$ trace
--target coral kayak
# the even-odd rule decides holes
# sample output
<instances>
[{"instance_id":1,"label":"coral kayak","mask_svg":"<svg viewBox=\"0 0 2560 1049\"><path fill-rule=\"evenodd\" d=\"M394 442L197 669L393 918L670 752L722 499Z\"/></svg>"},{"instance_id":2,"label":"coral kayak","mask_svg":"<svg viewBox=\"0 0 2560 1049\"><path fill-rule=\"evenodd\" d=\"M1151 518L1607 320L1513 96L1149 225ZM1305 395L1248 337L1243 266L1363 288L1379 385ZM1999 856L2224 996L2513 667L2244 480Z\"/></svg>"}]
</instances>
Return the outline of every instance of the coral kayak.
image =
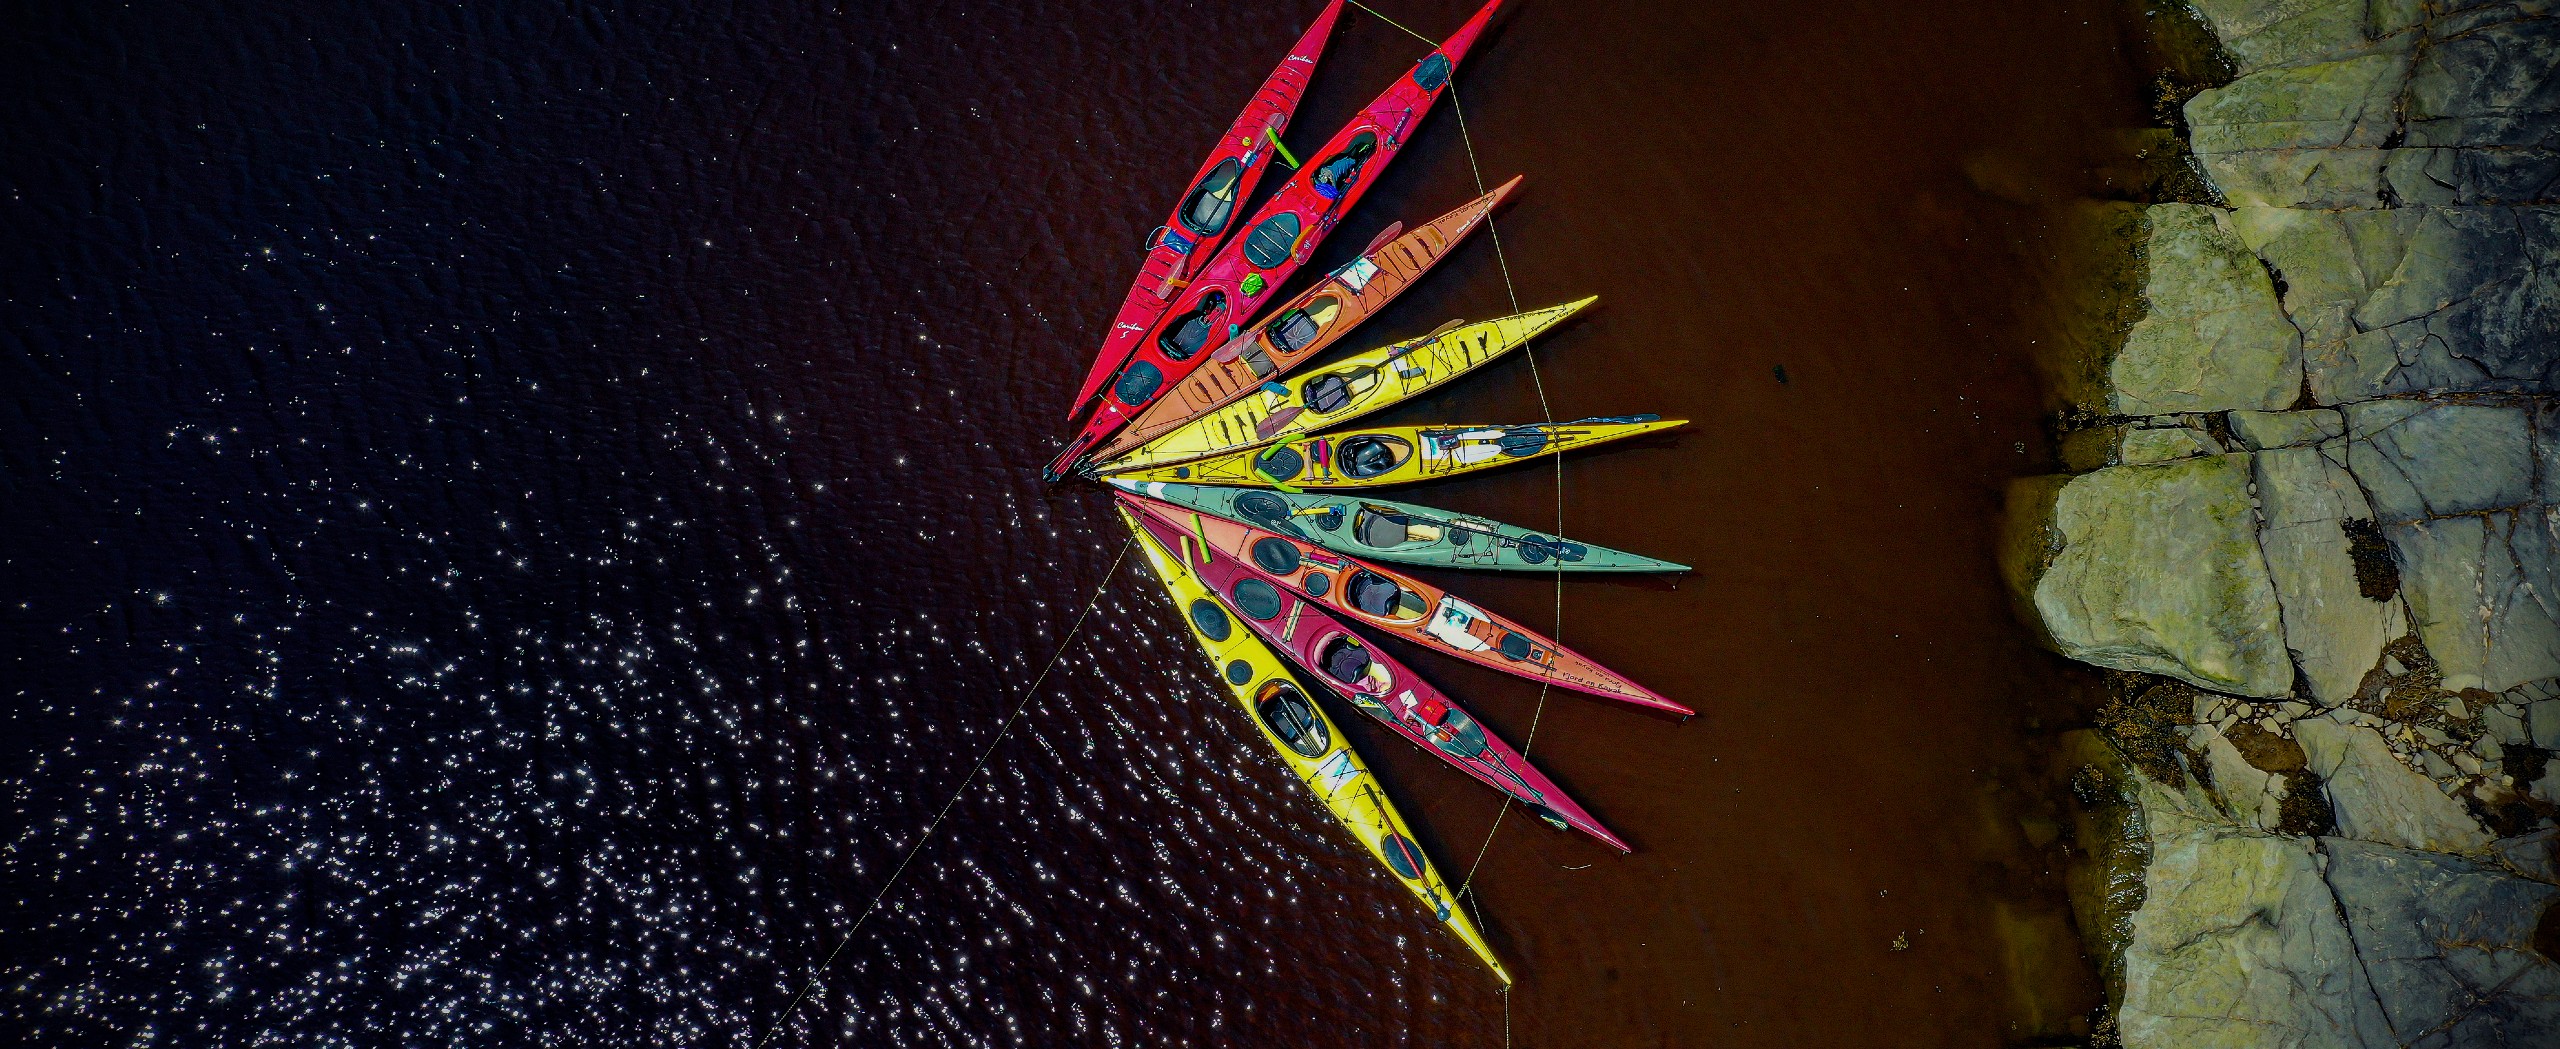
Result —
<instances>
[{"instance_id":1,"label":"coral kayak","mask_svg":"<svg viewBox=\"0 0 2560 1049\"><path fill-rule=\"evenodd\" d=\"M1182 564L1133 521L1130 526L1175 607L1240 706L1286 764L1362 844L1507 986L1511 978L1417 843L1376 780L1336 726L1300 689L1280 659L1249 631L1238 630L1222 606Z\"/></svg>"},{"instance_id":2,"label":"coral kayak","mask_svg":"<svg viewBox=\"0 0 2560 1049\"><path fill-rule=\"evenodd\" d=\"M1368 626L1473 663L1534 680L1685 716L1695 713L1542 636L1428 584L1312 544L1237 522L1125 494L1121 500L1193 537L1269 582Z\"/></svg>"},{"instance_id":3,"label":"coral kayak","mask_svg":"<svg viewBox=\"0 0 2560 1049\"><path fill-rule=\"evenodd\" d=\"M1597 300L1589 299L1457 328L1354 355L1287 381L1268 384L1252 395L1184 424L1125 456L1099 466L1100 472L1125 473L1245 450L1337 425L1436 389L1524 344Z\"/></svg>"},{"instance_id":4,"label":"coral kayak","mask_svg":"<svg viewBox=\"0 0 2560 1049\"><path fill-rule=\"evenodd\" d=\"M1102 358L1127 357L1079 434L1068 442L1045 472L1052 480L1061 477L1173 383L1178 382L1206 359L1205 353L1230 339L1303 264L1408 143L1417 126L1447 88L1455 69L1502 1L1490 0L1466 25L1392 85L1312 156L1245 225L1236 237L1196 275L1152 330L1134 335L1115 327L1106 340Z\"/></svg>"},{"instance_id":5,"label":"coral kayak","mask_svg":"<svg viewBox=\"0 0 2560 1049\"><path fill-rule=\"evenodd\" d=\"M1531 460L1537 457L1681 427L1687 420L1663 420L1651 415L1587 419L1555 424L1406 426L1367 429L1299 438L1188 463L1112 475L1142 481L1185 481L1204 484L1264 486L1311 490L1366 488L1445 478Z\"/></svg>"},{"instance_id":6,"label":"coral kayak","mask_svg":"<svg viewBox=\"0 0 2560 1049\"><path fill-rule=\"evenodd\" d=\"M1284 592L1226 556L1213 552L1163 519L1122 506L1121 510L1244 621L1245 628L1352 702L1358 709L1446 762L1526 805L1532 813L1559 827L1577 828L1624 852L1633 851L1457 703L1382 650L1373 649L1324 609Z\"/></svg>"},{"instance_id":7,"label":"coral kayak","mask_svg":"<svg viewBox=\"0 0 2560 1049\"><path fill-rule=\"evenodd\" d=\"M1420 566L1551 572L1687 572L1688 566L1546 535L1499 522L1420 505L1345 496L1132 480L1115 477L1107 480L1119 489L1203 513L1247 523L1349 555Z\"/></svg>"},{"instance_id":8,"label":"coral kayak","mask_svg":"<svg viewBox=\"0 0 2560 1049\"><path fill-rule=\"evenodd\" d=\"M1145 333L1161 319L1189 275L1212 259L1238 224L1234 220L1271 164L1267 162L1300 101L1342 9L1343 0L1333 0L1273 70L1219 140L1162 226L1150 235L1140 270L1113 319L1109 333ZM1070 407L1071 422L1124 362L1135 339L1120 340L1108 335Z\"/></svg>"},{"instance_id":9,"label":"coral kayak","mask_svg":"<svg viewBox=\"0 0 2560 1049\"><path fill-rule=\"evenodd\" d=\"M1395 226L1381 233L1372 247L1276 310L1268 318L1225 343L1186 378L1161 395L1092 457L1099 462L1116 458L1194 418L1232 402L1309 360L1341 339L1427 273L1514 191L1522 179L1515 177L1497 189L1408 233Z\"/></svg>"}]
</instances>

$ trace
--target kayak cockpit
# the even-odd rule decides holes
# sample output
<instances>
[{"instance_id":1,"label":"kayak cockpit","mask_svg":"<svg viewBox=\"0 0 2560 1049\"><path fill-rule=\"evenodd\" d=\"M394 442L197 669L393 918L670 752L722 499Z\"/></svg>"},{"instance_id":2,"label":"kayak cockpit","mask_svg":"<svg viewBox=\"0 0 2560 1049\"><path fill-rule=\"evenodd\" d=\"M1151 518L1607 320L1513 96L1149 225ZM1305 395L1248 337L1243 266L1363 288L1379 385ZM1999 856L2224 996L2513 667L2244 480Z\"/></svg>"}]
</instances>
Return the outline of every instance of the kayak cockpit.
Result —
<instances>
[{"instance_id":1,"label":"kayak cockpit","mask_svg":"<svg viewBox=\"0 0 2560 1049\"><path fill-rule=\"evenodd\" d=\"M1323 295L1306 305L1284 313L1270 325L1268 339L1273 347L1284 354L1297 352L1312 344L1341 312L1341 301L1332 295Z\"/></svg>"},{"instance_id":2,"label":"kayak cockpit","mask_svg":"<svg viewBox=\"0 0 2560 1049\"><path fill-rule=\"evenodd\" d=\"M1232 218L1244 165L1239 158L1229 157L1214 168L1187 196L1180 213L1182 223L1188 230L1204 238L1217 236Z\"/></svg>"},{"instance_id":3,"label":"kayak cockpit","mask_svg":"<svg viewBox=\"0 0 2560 1049\"><path fill-rule=\"evenodd\" d=\"M1414 446L1400 437L1384 434L1365 434L1346 439L1337 446L1335 457L1337 467L1349 478L1364 480L1381 477L1407 462L1413 456Z\"/></svg>"},{"instance_id":4,"label":"kayak cockpit","mask_svg":"<svg viewBox=\"0 0 2560 1049\"><path fill-rule=\"evenodd\" d=\"M1249 262L1262 269L1271 269L1290 257L1297 244L1304 223L1295 212L1283 211L1264 220L1245 236L1244 253Z\"/></svg>"},{"instance_id":5,"label":"kayak cockpit","mask_svg":"<svg viewBox=\"0 0 2560 1049\"><path fill-rule=\"evenodd\" d=\"M1346 634L1336 634L1319 642L1316 650L1317 664L1329 679L1347 689L1371 695L1380 695L1393 684L1384 667L1373 658L1368 649Z\"/></svg>"},{"instance_id":6,"label":"kayak cockpit","mask_svg":"<svg viewBox=\"0 0 2560 1049\"><path fill-rule=\"evenodd\" d=\"M1365 569L1355 569L1344 589L1344 600L1359 614L1389 622L1408 623L1420 620L1428 608L1428 604L1418 593L1387 577Z\"/></svg>"},{"instance_id":7,"label":"kayak cockpit","mask_svg":"<svg viewBox=\"0 0 2560 1049\"><path fill-rule=\"evenodd\" d=\"M1158 339L1159 348L1169 360L1178 361L1185 360L1198 352L1214 333L1226 309L1226 297L1220 290L1212 289L1203 296L1197 308L1181 316L1168 325Z\"/></svg>"},{"instance_id":8,"label":"kayak cockpit","mask_svg":"<svg viewBox=\"0 0 2560 1049\"><path fill-rule=\"evenodd\" d=\"M1268 730L1295 754L1308 759L1320 758L1333 747L1325 724L1306 697L1292 684L1284 680L1274 680L1264 685L1255 697L1254 710Z\"/></svg>"},{"instance_id":9,"label":"kayak cockpit","mask_svg":"<svg viewBox=\"0 0 2560 1049\"><path fill-rule=\"evenodd\" d=\"M1379 369L1374 366L1362 365L1312 377L1302 386L1301 399L1306 409L1321 415L1329 415L1342 411L1361 400L1380 385Z\"/></svg>"},{"instance_id":10,"label":"kayak cockpit","mask_svg":"<svg viewBox=\"0 0 2560 1049\"><path fill-rule=\"evenodd\" d=\"M1427 524L1405 515L1388 513L1365 507L1355 515L1354 535L1364 545L1383 550L1419 543L1436 543L1446 536L1446 530L1438 525Z\"/></svg>"},{"instance_id":11,"label":"kayak cockpit","mask_svg":"<svg viewBox=\"0 0 2560 1049\"><path fill-rule=\"evenodd\" d=\"M1311 179L1312 186L1319 195L1328 200L1338 200L1356 183L1366 160L1375 154L1379 141L1373 131L1363 130L1348 143L1345 148L1320 162Z\"/></svg>"}]
</instances>

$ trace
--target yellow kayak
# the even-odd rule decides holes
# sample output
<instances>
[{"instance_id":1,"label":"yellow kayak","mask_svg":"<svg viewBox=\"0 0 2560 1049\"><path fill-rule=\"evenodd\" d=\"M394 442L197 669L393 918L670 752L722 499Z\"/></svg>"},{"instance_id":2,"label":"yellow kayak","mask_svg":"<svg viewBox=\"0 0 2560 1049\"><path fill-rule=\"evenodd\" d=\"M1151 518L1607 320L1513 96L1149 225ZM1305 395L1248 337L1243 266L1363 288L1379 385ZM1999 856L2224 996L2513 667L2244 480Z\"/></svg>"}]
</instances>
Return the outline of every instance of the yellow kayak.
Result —
<instances>
[{"instance_id":1,"label":"yellow kayak","mask_svg":"<svg viewBox=\"0 0 2560 1049\"><path fill-rule=\"evenodd\" d=\"M1170 482L1309 490L1366 488L1443 478L1530 460L1541 456L1685 426L1687 421L1640 415L1587 419L1551 424L1386 427L1303 437L1187 463L1109 475L1114 482Z\"/></svg>"},{"instance_id":2,"label":"yellow kayak","mask_svg":"<svg viewBox=\"0 0 2560 1049\"><path fill-rule=\"evenodd\" d=\"M1278 754L1359 841L1507 986L1511 978L1418 845L1375 779L1337 727L1303 691L1276 654L1237 621L1184 564L1129 517L1125 507L1120 511L1195 640L1201 645L1241 706Z\"/></svg>"},{"instance_id":3,"label":"yellow kayak","mask_svg":"<svg viewBox=\"0 0 2560 1049\"><path fill-rule=\"evenodd\" d=\"M1239 451L1327 428L1429 392L1520 346L1597 300L1593 298L1456 328L1356 355L1281 382L1274 382L1236 402L1206 414L1099 468L1099 474L1118 474Z\"/></svg>"}]
</instances>

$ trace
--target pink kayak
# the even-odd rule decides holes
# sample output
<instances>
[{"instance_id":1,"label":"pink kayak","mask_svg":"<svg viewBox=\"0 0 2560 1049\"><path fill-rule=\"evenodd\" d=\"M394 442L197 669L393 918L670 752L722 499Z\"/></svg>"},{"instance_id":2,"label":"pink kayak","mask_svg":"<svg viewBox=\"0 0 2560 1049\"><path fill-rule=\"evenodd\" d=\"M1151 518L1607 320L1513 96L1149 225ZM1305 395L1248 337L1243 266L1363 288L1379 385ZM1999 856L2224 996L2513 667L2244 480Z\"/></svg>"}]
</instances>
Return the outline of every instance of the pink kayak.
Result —
<instances>
[{"instance_id":1,"label":"pink kayak","mask_svg":"<svg viewBox=\"0 0 2560 1049\"><path fill-rule=\"evenodd\" d=\"M1111 330L1071 406L1070 419L1077 418L1126 359L1135 337L1121 338L1121 332L1141 334L1153 329L1192 274L1211 259L1236 227L1235 216L1270 166L1267 162L1300 101L1342 9L1343 0L1333 0L1271 73L1221 138L1164 224L1151 233L1140 271L1113 320Z\"/></svg>"},{"instance_id":2,"label":"pink kayak","mask_svg":"<svg viewBox=\"0 0 2560 1049\"><path fill-rule=\"evenodd\" d=\"M1469 22L1378 97L1302 166L1193 280L1152 329L1140 333L1114 327L1100 359L1125 358L1091 418L1047 468L1049 479L1062 478L1091 450L1133 418L1171 384L1178 383L1242 328L1310 256L1396 157L1449 84L1456 68L1503 0L1490 0Z\"/></svg>"},{"instance_id":3,"label":"pink kayak","mask_svg":"<svg viewBox=\"0 0 2560 1049\"><path fill-rule=\"evenodd\" d=\"M1121 496L1131 516L1238 615L1252 632L1348 699L1362 711L1448 763L1523 803L1544 820L1582 830L1625 853L1632 850L1454 701L1384 651L1368 646L1326 610L1277 587L1154 514L1137 498Z\"/></svg>"}]
</instances>

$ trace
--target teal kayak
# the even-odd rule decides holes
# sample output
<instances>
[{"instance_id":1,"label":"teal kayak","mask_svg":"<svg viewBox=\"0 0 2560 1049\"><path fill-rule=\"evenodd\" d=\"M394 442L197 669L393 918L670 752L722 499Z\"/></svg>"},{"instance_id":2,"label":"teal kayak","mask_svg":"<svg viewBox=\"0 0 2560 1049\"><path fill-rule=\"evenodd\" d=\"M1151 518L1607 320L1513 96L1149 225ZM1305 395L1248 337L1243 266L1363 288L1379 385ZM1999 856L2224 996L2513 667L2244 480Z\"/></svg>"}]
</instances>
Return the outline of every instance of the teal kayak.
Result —
<instances>
[{"instance_id":1,"label":"teal kayak","mask_svg":"<svg viewBox=\"0 0 2560 1049\"><path fill-rule=\"evenodd\" d=\"M1293 492L1113 478L1105 479L1118 488L1206 514L1261 527L1347 555L1420 566L1549 572L1688 572L1689 566L1555 537L1495 521L1424 506L1335 493Z\"/></svg>"}]
</instances>

